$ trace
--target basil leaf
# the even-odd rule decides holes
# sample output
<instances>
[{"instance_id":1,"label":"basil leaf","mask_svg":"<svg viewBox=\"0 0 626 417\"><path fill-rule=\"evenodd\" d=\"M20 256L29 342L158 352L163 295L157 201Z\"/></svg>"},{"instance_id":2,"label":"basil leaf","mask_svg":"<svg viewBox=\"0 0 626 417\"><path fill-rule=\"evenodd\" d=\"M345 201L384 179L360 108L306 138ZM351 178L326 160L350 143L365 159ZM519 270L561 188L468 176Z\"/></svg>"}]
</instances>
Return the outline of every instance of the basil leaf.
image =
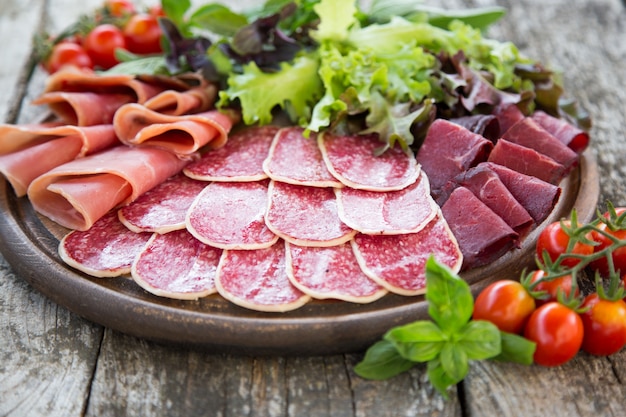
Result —
<instances>
[{"instance_id":1,"label":"basil leaf","mask_svg":"<svg viewBox=\"0 0 626 417\"><path fill-rule=\"evenodd\" d=\"M190 9L191 5L191 0L161 0L162 7L166 15L178 26L183 26L184 18L185 13Z\"/></svg>"},{"instance_id":2,"label":"basil leaf","mask_svg":"<svg viewBox=\"0 0 626 417\"><path fill-rule=\"evenodd\" d=\"M536 343L533 342L521 336L515 334L504 332L500 332L501 340L501 352L498 356L494 357L495 360L518 363L526 365L531 365L533 362L533 356L536 349Z\"/></svg>"},{"instance_id":3,"label":"basil leaf","mask_svg":"<svg viewBox=\"0 0 626 417\"><path fill-rule=\"evenodd\" d=\"M501 351L501 338L499 329L493 323L486 321L470 321L458 334L457 343L467 355L468 359L473 360L481 360L491 358L497 356Z\"/></svg>"},{"instance_id":4,"label":"basil leaf","mask_svg":"<svg viewBox=\"0 0 626 417\"><path fill-rule=\"evenodd\" d=\"M169 73L166 67L164 56L150 56L148 57L140 58L128 61L122 62L103 72L103 74L111 75L112 74L137 75L155 75L159 74L164 75L168 75Z\"/></svg>"},{"instance_id":5,"label":"basil leaf","mask_svg":"<svg viewBox=\"0 0 626 417\"><path fill-rule=\"evenodd\" d=\"M444 369L440 360L434 360L428 362L427 367L427 371L428 379L442 396L447 400L449 397L447 392L447 388L460 382L460 380L458 380L449 375Z\"/></svg>"},{"instance_id":6,"label":"basil leaf","mask_svg":"<svg viewBox=\"0 0 626 417\"><path fill-rule=\"evenodd\" d=\"M414 363L402 357L391 342L385 340L381 340L370 347L367 351L363 360L354 367L356 374L364 378L378 380L386 379L392 377L408 370L414 366Z\"/></svg>"},{"instance_id":7,"label":"basil leaf","mask_svg":"<svg viewBox=\"0 0 626 417\"><path fill-rule=\"evenodd\" d=\"M463 380L469 371L469 361L467 355L461 346L456 343L446 343L443 347L440 353L439 359L446 373L457 382Z\"/></svg>"},{"instance_id":8,"label":"basil leaf","mask_svg":"<svg viewBox=\"0 0 626 417\"><path fill-rule=\"evenodd\" d=\"M234 36L237 31L248 24L248 19L244 16L234 12L224 5L214 3L205 5L197 9L189 18L189 24L206 29L216 34L228 37Z\"/></svg>"},{"instance_id":9,"label":"basil leaf","mask_svg":"<svg viewBox=\"0 0 626 417\"><path fill-rule=\"evenodd\" d=\"M432 256L427 260L426 267L426 298L429 303L428 313L446 335L455 333L464 326L471 318L474 304L473 297L468 284L444 265L439 263Z\"/></svg>"},{"instance_id":10,"label":"basil leaf","mask_svg":"<svg viewBox=\"0 0 626 417\"><path fill-rule=\"evenodd\" d=\"M429 321L418 321L407 325L397 327L392 329L385 335L384 339L391 342L395 347L401 356L414 362L425 362L436 358L445 344L447 338L433 322Z\"/></svg>"}]
</instances>

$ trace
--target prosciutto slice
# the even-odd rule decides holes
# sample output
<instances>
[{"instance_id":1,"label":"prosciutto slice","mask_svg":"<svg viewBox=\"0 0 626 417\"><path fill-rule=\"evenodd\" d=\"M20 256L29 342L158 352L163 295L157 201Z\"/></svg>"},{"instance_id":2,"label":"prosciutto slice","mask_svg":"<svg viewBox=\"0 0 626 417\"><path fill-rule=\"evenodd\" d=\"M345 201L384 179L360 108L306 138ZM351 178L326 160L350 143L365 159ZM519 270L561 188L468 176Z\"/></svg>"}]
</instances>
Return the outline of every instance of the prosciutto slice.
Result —
<instances>
[{"instance_id":1,"label":"prosciutto slice","mask_svg":"<svg viewBox=\"0 0 626 417\"><path fill-rule=\"evenodd\" d=\"M27 194L36 211L65 227L77 230L87 230L101 217L113 208L130 203L144 193L182 170L187 161L178 158L170 152L154 148L134 148L123 146L119 146L63 164L40 176L31 183Z\"/></svg>"},{"instance_id":2,"label":"prosciutto slice","mask_svg":"<svg viewBox=\"0 0 626 417\"><path fill-rule=\"evenodd\" d=\"M215 277L222 250L201 243L185 230L178 230L163 234L154 233L143 249L135 259L132 265L131 274L134 281L147 291L155 295L163 297L186 300L194 300L217 292L215 285Z\"/></svg>"},{"instance_id":3,"label":"prosciutto slice","mask_svg":"<svg viewBox=\"0 0 626 417\"><path fill-rule=\"evenodd\" d=\"M253 310L268 312L283 312L297 309L310 301L310 297L291 284L286 272L286 257L284 243L281 241L268 248L251 251L241 250L228 250L224 252L218 267L216 282L217 290L223 297L237 305Z\"/></svg>"},{"instance_id":4,"label":"prosciutto slice","mask_svg":"<svg viewBox=\"0 0 626 417\"><path fill-rule=\"evenodd\" d=\"M415 182L419 174L419 169L412 154L404 152L399 145L387 150L381 155L376 155L377 150L383 145L375 134L363 135L334 135L327 133L318 135L318 143L327 167L334 177L338 179L343 184L352 188L376 191L390 191L402 189Z\"/></svg>"},{"instance_id":5,"label":"prosciutto slice","mask_svg":"<svg viewBox=\"0 0 626 417\"><path fill-rule=\"evenodd\" d=\"M293 285L305 293L317 299L337 299L357 303L367 303L375 301L385 295L387 291L364 274L359 265L349 243L326 248L304 247L286 243L287 255L287 274Z\"/></svg>"},{"instance_id":6,"label":"prosciutto slice","mask_svg":"<svg viewBox=\"0 0 626 417\"><path fill-rule=\"evenodd\" d=\"M94 223L88 231L72 231L63 237L59 245L59 254L65 263L89 275L97 277L114 277L130 273L133 260L141 251L151 237L151 233L135 233L129 230L120 223L115 213L111 212Z\"/></svg>"},{"instance_id":7,"label":"prosciutto slice","mask_svg":"<svg viewBox=\"0 0 626 417\"><path fill-rule=\"evenodd\" d=\"M207 184L203 182L196 181L180 174L172 177L141 195L134 201L118 210L118 215L122 223L131 230L138 233L147 232L167 233L172 231L186 228L185 218L188 210L196 198Z\"/></svg>"},{"instance_id":8,"label":"prosciutto slice","mask_svg":"<svg viewBox=\"0 0 626 417\"><path fill-rule=\"evenodd\" d=\"M347 187L335 190L337 198L339 211L339 218L348 226L362 233L369 234L400 234L417 232L432 220L438 212L438 206L430 195L430 190L428 179L425 175L420 175L416 182L402 190L386 192L377 192L353 189Z\"/></svg>"},{"instance_id":9,"label":"prosciutto slice","mask_svg":"<svg viewBox=\"0 0 626 417\"><path fill-rule=\"evenodd\" d=\"M322 187L342 187L343 185L329 172L317 142L317 134L312 132L308 138L304 137L304 129L297 127L287 127L280 130L273 140L268 156L263 165L263 169L271 179L292 184Z\"/></svg>"},{"instance_id":10,"label":"prosciutto slice","mask_svg":"<svg viewBox=\"0 0 626 417\"><path fill-rule=\"evenodd\" d=\"M488 162L492 162L507 167L523 174L533 176L552 184L557 184L565 177L566 168L551 158L538 152L533 149L513 143L504 139L499 139L488 158Z\"/></svg>"},{"instance_id":11,"label":"prosciutto slice","mask_svg":"<svg viewBox=\"0 0 626 417\"><path fill-rule=\"evenodd\" d=\"M134 96L127 94L80 92L50 92L42 95L32 102L36 105L47 105L52 112L61 120L67 124L85 126L104 124L112 124L115 112L123 105L134 101Z\"/></svg>"},{"instance_id":12,"label":"prosciutto slice","mask_svg":"<svg viewBox=\"0 0 626 417\"><path fill-rule=\"evenodd\" d=\"M266 248L274 244L279 238L265 225L264 216L267 205L268 195L267 180L258 182L224 183L214 182L205 187L192 204L188 211L186 218L187 229L199 240L209 245L224 249L253 249Z\"/></svg>"},{"instance_id":13,"label":"prosciutto slice","mask_svg":"<svg viewBox=\"0 0 626 417\"><path fill-rule=\"evenodd\" d=\"M426 284L425 265L430 255L456 272L460 269L463 259L456 240L448 227L445 219L439 214L427 226L417 233L389 236L357 234L352 242L353 249L360 265L365 274L382 286L394 293L411 296L424 293Z\"/></svg>"},{"instance_id":14,"label":"prosciutto slice","mask_svg":"<svg viewBox=\"0 0 626 417\"><path fill-rule=\"evenodd\" d=\"M148 109L164 114L173 115L181 115L185 114L203 112L207 110L214 104L217 93L216 87L212 85L203 85L185 91L167 90L147 100L144 104Z\"/></svg>"},{"instance_id":15,"label":"prosciutto slice","mask_svg":"<svg viewBox=\"0 0 626 417\"><path fill-rule=\"evenodd\" d=\"M583 152L588 147L589 141L589 134L583 130L569 123L565 120L554 117L542 111L535 111L531 117L537 123L547 131L553 135L564 144L574 151L579 154Z\"/></svg>"},{"instance_id":16,"label":"prosciutto slice","mask_svg":"<svg viewBox=\"0 0 626 417\"><path fill-rule=\"evenodd\" d=\"M236 120L234 115L228 115L215 110L191 115L174 116L160 113L149 109L140 104L133 103L122 106L115 114L114 121L115 131L122 143L135 146L147 145L155 147L163 148L182 156L187 156L191 155L206 145L210 143L212 147L217 148L225 144L227 139L228 133Z\"/></svg>"},{"instance_id":17,"label":"prosciutto slice","mask_svg":"<svg viewBox=\"0 0 626 417\"><path fill-rule=\"evenodd\" d=\"M300 186L271 180L269 188L269 203L265 217L267 226L277 235L289 242L297 245L323 247L334 246L349 241L356 232L340 220L338 213L337 201L332 188L324 188Z\"/></svg>"},{"instance_id":18,"label":"prosciutto slice","mask_svg":"<svg viewBox=\"0 0 626 417\"><path fill-rule=\"evenodd\" d=\"M263 171L263 162L268 154L271 143L279 128L275 126L265 126L261 127L253 127L238 131L230 135L227 142L224 146L205 153L200 160L191 163L185 168L184 173L191 178L203 181L255 181L267 178L267 174Z\"/></svg>"}]
</instances>

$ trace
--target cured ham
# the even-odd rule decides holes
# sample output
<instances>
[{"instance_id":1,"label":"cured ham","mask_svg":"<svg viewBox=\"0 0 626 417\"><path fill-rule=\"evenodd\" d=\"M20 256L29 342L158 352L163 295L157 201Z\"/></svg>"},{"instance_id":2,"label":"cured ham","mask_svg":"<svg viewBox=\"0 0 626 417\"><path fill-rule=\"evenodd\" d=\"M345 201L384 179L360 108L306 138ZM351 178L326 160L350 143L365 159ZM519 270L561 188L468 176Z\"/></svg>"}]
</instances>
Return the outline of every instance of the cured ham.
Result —
<instances>
[{"instance_id":1,"label":"cured ham","mask_svg":"<svg viewBox=\"0 0 626 417\"><path fill-rule=\"evenodd\" d=\"M214 182L205 187L192 204L188 211L186 218L187 229L199 240L209 245L224 249L255 249L266 248L274 244L279 238L266 225L264 219L268 198L267 180L258 182L226 183Z\"/></svg>"},{"instance_id":2,"label":"cured ham","mask_svg":"<svg viewBox=\"0 0 626 417\"><path fill-rule=\"evenodd\" d=\"M132 103L123 106L116 112L113 123L117 134L121 142L133 146L149 146L163 148L182 156L190 156L208 144L215 148L222 146L226 143L228 133L236 120L234 114L228 115L215 110L189 115L176 116L164 114L151 110L140 104Z\"/></svg>"},{"instance_id":3,"label":"cured ham","mask_svg":"<svg viewBox=\"0 0 626 417\"><path fill-rule=\"evenodd\" d=\"M335 190L337 197L339 212L339 218L348 226L362 233L369 234L396 234L413 233L419 231L434 218L438 211L438 206L430 195L430 190L428 179L425 175L420 175L415 183L402 190L382 193L370 191L352 189L347 187Z\"/></svg>"},{"instance_id":4,"label":"cured ham","mask_svg":"<svg viewBox=\"0 0 626 417\"><path fill-rule=\"evenodd\" d=\"M336 198L332 188L305 187L271 180L269 188L269 203L265 217L266 224L275 234L289 242L297 245L322 247L333 246L346 242L352 238L356 232L342 222L339 217Z\"/></svg>"},{"instance_id":5,"label":"cured ham","mask_svg":"<svg viewBox=\"0 0 626 417\"><path fill-rule=\"evenodd\" d=\"M263 168L263 163L268 154L271 143L278 130L277 126L264 126L248 128L235 132L229 136L228 140L224 146L207 152L197 161L190 163L184 170L185 175L197 180L208 181L229 181L236 182L261 180L268 177Z\"/></svg>"},{"instance_id":6,"label":"cured ham","mask_svg":"<svg viewBox=\"0 0 626 417\"><path fill-rule=\"evenodd\" d=\"M520 145L511 142L501 138L496 144L488 158L488 162L492 162L509 168L526 175L530 175L552 184L557 184L564 178L566 170L564 166L555 161L551 158L536 151L536 150Z\"/></svg>"},{"instance_id":7,"label":"cured ham","mask_svg":"<svg viewBox=\"0 0 626 417\"><path fill-rule=\"evenodd\" d=\"M207 110L213 106L217 93L216 87L210 84L204 87L204 85L192 88L186 91L166 90L151 98L144 103L144 106L151 110L164 114L173 115L179 115L202 112Z\"/></svg>"},{"instance_id":8,"label":"cured ham","mask_svg":"<svg viewBox=\"0 0 626 417\"><path fill-rule=\"evenodd\" d=\"M129 273L134 260L151 237L151 233L134 233L120 223L115 213L111 212L101 218L87 231L73 231L64 236L59 245L59 255L65 263L89 275L97 277L115 277Z\"/></svg>"},{"instance_id":9,"label":"cured ham","mask_svg":"<svg viewBox=\"0 0 626 417\"><path fill-rule=\"evenodd\" d=\"M61 120L65 123L73 125L86 126L104 124L112 124L115 112L123 105L134 101L134 97L129 94L102 93L82 92L50 92L42 95L32 102L36 105L47 105L50 110Z\"/></svg>"},{"instance_id":10,"label":"cured ham","mask_svg":"<svg viewBox=\"0 0 626 417\"><path fill-rule=\"evenodd\" d=\"M537 123L571 149L580 155L588 146L589 142L589 134L583 130L572 125L565 120L554 117L542 111L535 111L531 117Z\"/></svg>"},{"instance_id":11,"label":"cured ham","mask_svg":"<svg viewBox=\"0 0 626 417\"><path fill-rule=\"evenodd\" d=\"M196 181L180 174L170 178L164 182L147 191L132 202L118 210L118 216L123 224L131 230L138 233L147 232L167 233L172 231L186 228L185 220L187 212L195 199L207 184L203 182Z\"/></svg>"},{"instance_id":12,"label":"cured ham","mask_svg":"<svg viewBox=\"0 0 626 417\"><path fill-rule=\"evenodd\" d=\"M131 276L142 288L155 295L163 297L186 300L194 300L215 293L215 277L222 250L204 244L196 239L185 230L177 230L164 234L154 233L145 246L135 259L131 268Z\"/></svg>"},{"instance_id":13,"label":"cured ham","mask_svg":"<svg viewBox=\"0 0 626 417\"><path fill-rule=\"evenodd\" d=\"M359 264L366 275L391 292L403 295L411 296L424 293L426 284L425 265L428 258L432 256L455 272L459 271L463 261L463 257L456 240L443 217L439 213L427 226L417 233L390 236L357 234L351 243Z\"/></svg>"},{"instance_id":14,"label":"cured ham","mask_svg":"<svg viewBox=\"0 0 626 417\"><path fill-rule=\"evenodd\" d=\"M334 135L326 133L318 135L318 143L327 167L334 177L338 179L343 184L352 188L376 191L390 191L402 189L416 181L419 174L419 169L411 152L403 152L399 145L387 150L381 155L376 154L382 144L378 140L378 136L374 134L364 135Z\"/></svg>"},{"instance_id":15,"label":"cured ham","mask_svg":"<svg viewBox=\"0 0 626 417\"><path fill-rule=\"evenodd\" d=\"M387 294L387 290L376 283L364 274L359 265L349 242L336 246L326 248L304 247L286 243L287 265L287 274L293 285L305 293L317 299L335 299L358 303L367 303L372 302Z\"/></svg>"},{"instance_id":16,"label":"cured ham","mask_svg":"<svg viewBox=\"0 0 626 417\"><path fill-rule=\"evenodd\" d=\"M311 297L305 294L291 284L286 272L286 256L284 243L280 241L268 248L252 251L244 250L225 250L218 266L216 285L218 292L225 298L235 304L248 309L271 312L283 312L297 309L310 301Z\"/></svg>"},{"instance_id":17,"label":"cured ham","mask_svg":"<svg viewBox=\"0 0 626 417\"><path fill-rule=\"evenodd\" d=\"M272 142L268 158L264 161L263 168L269 178L279 181L294 184L321 187L340 187L344 186L329 172L317 142L317 134L312 131L309 137L304 137L304 129L299 127L287 127L280 130Z\"/></svg>"},{"instance_id":18,"label":"cured ham","mask_svg":"<svg viewBox=\"0 0 626 417\"><path fill-rule=\"evenodd\" d=\"M166 151L154 148L134 148L123 146L119 146L66 163L55 168L40 176L32 182L28 190L28 197L36 211L65 227L77 230L88 230L95 221L114 208L127 204L173 175L179 173L187 162Z\"/></svg>"}]
</instances>

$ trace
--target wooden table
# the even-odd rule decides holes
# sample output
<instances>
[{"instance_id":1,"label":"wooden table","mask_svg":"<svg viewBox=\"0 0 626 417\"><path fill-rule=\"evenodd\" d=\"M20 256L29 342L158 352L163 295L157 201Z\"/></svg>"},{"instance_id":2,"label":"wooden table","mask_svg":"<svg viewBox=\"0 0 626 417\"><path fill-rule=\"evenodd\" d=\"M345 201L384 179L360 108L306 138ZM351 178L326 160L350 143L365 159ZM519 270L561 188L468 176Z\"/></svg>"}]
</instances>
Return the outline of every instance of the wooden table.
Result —
<instances>
[{"instance_id":1,"label":"wooden table","mask_svg":"<svg viewBox=\"0 0 626 417\"><path fill-rule=\"evenodd\" d=\"M245 357L181 347L164 346L113 331L85 320L48 300L29 286L0 257L0 416L224 416L376 416L626 416L626 350L613 356L598 358L582 353L565 366L553 368L486 362L472 363L469 376L453 390L447 402L428 383L424 365L387 381L375 382L358 378L352 370L363 353L308 357ZM621 0L444 0L443 7L502 5L510 12L489 34L493 38L514 41L524 53L564 72L565 87L589 112L594 122L591 151L597 156L601 175L601 201L609 199L616 204L626 204L624 181L626 158L626 7ZM41 90L46 75L29 61L32 35L43 26L54 33L98 5L100 0L1 0L0 5L0 92L0 114L7 123L33 121L42 111L27 104Z\"/></svg>"}]
</instances>

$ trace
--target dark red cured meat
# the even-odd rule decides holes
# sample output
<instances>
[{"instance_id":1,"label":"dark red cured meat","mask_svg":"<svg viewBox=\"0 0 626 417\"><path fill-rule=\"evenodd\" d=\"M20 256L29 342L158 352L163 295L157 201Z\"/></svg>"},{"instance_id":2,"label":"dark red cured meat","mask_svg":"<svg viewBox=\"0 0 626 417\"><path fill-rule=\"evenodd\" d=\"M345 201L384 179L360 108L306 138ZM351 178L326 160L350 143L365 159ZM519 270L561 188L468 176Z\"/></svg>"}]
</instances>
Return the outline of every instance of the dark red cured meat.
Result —
<instances>
[{"instance_id":1,"label":"dark red cured meat","mask_svg":"<svg viewBox=\"0 0 626 417\"><path fill-rule=\"evenodd\" d=\"M478 114L476 115L467 116L450 119L451 122L462 126L474 133L478 134L495 143L497 139L499 139L501 135L500 125L496 115L486 115Z\"/></svg>"},{"instance_id":2,"label":"dark red cured meat","mask_svg":"<svg viewBox=\"0 0 626 417\"><path fill-rule=\"evenodd\" d=\"M267 226L277 235L286 240L297 245L324 247L338 245L351 239L356 232L341 221L338 214L337 200L332 189L328 188L309 187L284 183L271 180L269 188L269 203L265 217Z\"/></svg>"},{"instance_id":3,"label":"dark red cured meat","mask_svg":"<svg viewBox=\"0 0 626 417\"><path fill-rule=\"evenodd\" d=\"M463 256L463 269L465 270L491 263L513 248L518 238L518 234L507 225L505 221L477 198L471 191L464 187L458 187L452 193L442 208L443 215L457 240Z\"/></svg>"},{"instance_id":4,"label":"dark red cured meat","mask_svg":"<svg viewBox=\"0 0 626 417\"><path fill-rule=\"evenodd\" d=\"M550 133L544 129L531 118L525 118L508 129L501 137L513 143L534 149L538 152L551 158L565 167L567 173L578 163L578 154L566 146Z\"/></svg>"},{"instance_id":5,"label":"dark red cured meat","mask_svg":"<svg viewBox=\"0 0 626 417\"><path fill-rule=\"evenodd\" d=\"M499 178L515 198L521 203L537 224L543 222L553 210L558 200L561 193L561 188L535 177L523 174L498 164L490 163L485 163L489 168L498 174Z\"/></svg>"},{"instance_id":6,"label":"dark red cured meat","mask_svg":"<svg viewBox=\"0 0 626 417\"><path fill-rule=\"evenodd\" d=\"M589 141L589 134L583 130L569 123L565 120L554 117L542 111L535 111L531 117L537 123L574 151L580 154L588 147Z\"/></svg>"},{"instance_id":7,"label":"dark red cured meat","mask_svg":"<svg viewBox=\"0 0 626 417\"><path fill-rule=\"evenodd\" d=\"M497 118L499 122L501 135L503 134L512 126L516 123L521 120L525 117L524 113L514 104L507 103L499 105L495 108L493 113Z\"/></svg>"},{"instance_id":8,"label":"dark red cured meat","mask_svg":"<svg viewBox=\"0 0 626 417\"><path fill-rule=\"evenodd\" d=\"M376 156L376 151L383 146L376 134L362 135L332 135L327 133L318 136L318 143L323 156L329 170L341 183L352 188L376 191L389 191L402 189L416 181L420 171L412 154L405 153L399 145L387 150L381 155Z\"/></svg>"},{"instance_id":9,"label":"dark red cured meat","mask_svg":"<svg viewBox=\"0 0 626 417\"><path fill-rule=\"evenodd\" d=\"M222 250L204 244L196 239L185 230L176 230L165 234L154 233L142 251L137 257L132 266L131 275L138 284L149 292L158 296L178 299L193 300L204 297L216 292L215 283L215 277Z\"/></svg>"},{"instance_id":10,"label":"dark red cured meat","mask_svg":"<svg viewBox=\"0 0 626 417\"><path fill-rule=\"evenodd\" d=\"M361 267L368 276L391 292L403 295L416 295L424 293L426 284L425 271L425 263L431 255L437 260L456 272L460 269L463 258L456 240L443 217L438 214L424 229L416 233L400 235L372 235L358 234L352 241L354 252Z\"/></svg>"},{"instance_id":11,"label":"dark red cured meat","mask_svg":"<svg viewBox=\"0 0 626 417\"><path fill-rule=\"evenodd\" d=\"M143 194L134 201L119 210L118 215L121 221L131 230L135 232L152 232L165 233L175 230L186 228L185 220L187 211L195 199L207 185L205 182L197 181L180 174L178 174Z\"/></svg>"},{"instance_id":12,"label":"dark red cured meat","mask_svg":"<svg viewBox=\"0 0 626 417\"><path fill-rule=\"evenodd\" d=\"M151 233L135 233L126 228L118 219L116 212L110 212L94 223L88 231L72 231L63 238L59 245L59 254L65 263L89 275L97 277L115 277L129 273L134 260L151 237Z\"/></svg>"},{"instance_id":13,"label":"dark red cured meat","mask_svg":"<svg viewBox=\"0 0 626 417\"><path fill-rule=\"evenodd\" d=\"M268 195L267 180L258 182L226 183L214 182L205 187L192 204L187 213L186 221L187 229L199 240L209 245L224 249L252 249L265 248L275 243L279 238L267 228L264 218L267 205Z\"/></svg>"},{"instance_id":14,"label":"dark red cured meat","mask_svg":"<svg viewBox=\"0 0 626 417\"><path fill-rule=\"evenodd\" d=\"M481 136L470 131L464 127L443 119L436 119L431 125L417 156L417 160L430 179L431 191L435 196L439 189L459 174L476 165L486 160L493 147L492 142Z\"/></svg>"},{"instance_id":15,"label":"dark red cured meat","mask_svg":"<svg viewBox=\"0 0 626 417\"><path fill-rule=\"evenodd\" d=\"M287 273L292 283L302 291L317 299L336 299L358 303L368 303L376 300L385 295L387 291L364 274L357 261L349 243L326 248L304 247L287 243Z\"/></svg>"},{"instance_id":16,"label":"dark red cured meat","mask_svg":"<svg viewBox=\"0 0 626 417\"><path fill-rule=\"evenodd\" d=\"M499 216L522 238L532 229L535 223L534 220L528 212L513 195L499 177L497 173L490 169L486 163L481 163L456 177L454 181L449 184L454 188L461 186L467 188L487 206ZM443 205L442 201L439 205Z\"/></svg>"},{"instance_id":17,"label":"dark red cured meat","mask_svg":"<svg viewBox=\"0 0 626 417\"><path fill-rule=\"evenodd\" d=\"M263 163L269 153L270 146L275 135L279 131L277 126L265 126L248 128L230 135L226 144L222 147L211 151L204 154L201 159L188 165L184 170L185 175L198 180L209 181L254 181L268 178L263 169Z\"/></svg>"},{"instance_id":18,"label":"dark red cured meat","mask_svg":"<svg viewBox=\"0 0 626 417\"><path fill-rule=\"evenodd\" d=\"M297 309L309 301L310 297L291 284L286 272L286 256L284 242L280 241L270 247L253 251L247 250L228 250L224 252L218 268L216 283L217 290L223 297L237 305L254 310L270 312L282 312Z\"/></svg>"},{"instance_id":19,"label":"dark red cured meat","mask_svg":"<svg viewBox=\"0 0 626 417\"><path fill-rule=\"evenodd\" d=\"M564 166L553 160L553 159L538 152L533 149L513 143L504 139L499 139L489 156L488 161L505 166L523 174L530 175L552 184L557 184L564 178L566 170Z\"/></svg>"}]
</instances>

